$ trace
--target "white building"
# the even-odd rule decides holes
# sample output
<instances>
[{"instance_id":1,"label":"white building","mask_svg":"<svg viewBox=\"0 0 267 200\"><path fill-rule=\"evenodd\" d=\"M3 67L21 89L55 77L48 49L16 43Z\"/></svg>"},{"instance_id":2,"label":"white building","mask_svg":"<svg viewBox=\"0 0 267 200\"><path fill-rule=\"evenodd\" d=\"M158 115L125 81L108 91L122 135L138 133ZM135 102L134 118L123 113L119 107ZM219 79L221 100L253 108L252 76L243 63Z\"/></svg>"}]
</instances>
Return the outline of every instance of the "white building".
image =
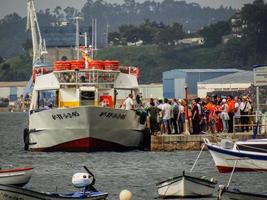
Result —
<instances>
[{"instance_id":1,"label":"white building","mask_svg":"<svg viewBox=\"0 0 267 200\"><path fill-rule=\"evenodd\" d=\"M201 98L205 98L208 92L235 91L241 91L245 90L250 87L253 83L253 72L251 71L243 71L235 73L219 77L200 82L197 83L198 95Z\"/></svg>"},{"instance_id":2,"label":"white building","mask_svg":"<svg viewBox=\"0 0 267 200\"><path fill-rule=\"evenodd\" d=\"M193 45L191 44L199 45L203 45L204 43L204 38L202 37L198 37L194 38L185 38L177 41L179 42L176 43L181 44L188 44Z\"/></svg>"},{"instance_id":3,"label":"white building","mask_svg":"<svg viewBox=\"0 0 267 200\"><path fill-rule=\"evenodd\" d=\"M140 84L139 86L139 90L142 95L142 99L158 98L162 98L163 96L163 85L161 84L151 83L153 84ZM129 96L130 91L126 90L120 90L119 89L117 98L118 100L127 98L128 94Z\"/></svg>"}]
</instances>

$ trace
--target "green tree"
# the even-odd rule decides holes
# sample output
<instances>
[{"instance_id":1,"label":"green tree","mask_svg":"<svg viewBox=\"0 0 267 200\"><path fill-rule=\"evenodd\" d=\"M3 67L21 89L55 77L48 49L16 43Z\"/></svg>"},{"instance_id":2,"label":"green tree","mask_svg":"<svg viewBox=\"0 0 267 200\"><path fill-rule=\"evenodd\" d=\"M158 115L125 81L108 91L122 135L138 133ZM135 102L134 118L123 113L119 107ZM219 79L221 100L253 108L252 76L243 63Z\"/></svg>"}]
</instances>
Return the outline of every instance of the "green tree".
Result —
<instances>
[{"instance_id":1,"label":"green tree","mask_svg":"<svg viewBox=\"0 0 267 200\"><path fill-rule=\"evenodd\" d=\"M206 27L198 33L203 37L204 37L205 42L205 46L210 47L214 47L219 44L221 43L223 34L224 35L227 35L231 33L231 28L229 22L221 21Z\"/></svg>"},{"instance_id":2,"label":"green tree","mask_svg":"<svg viewBox=\"0 0 267 200\"><path fill-rule=\"evenodd\" d=\"M11 66L10 65L9 63L4 63L2 67L2 68L5 72L9 71Z\"/></svg>"},{"instance_id":3,"label":"green tree","mask_svg":"<svg viewBox=\"0 0 267 200\"><path fill-rule=\"evenodd\" d=\"M266 57L267 51L267 14L266 16L267 10L267 4L265 4L263 0L256 0L251 4L247 4L242 8L241 12L241 16L244 24L243 25L244 30L243 31L244 39L248 49L254 50L258 62L265 62L267 61Z\"/></svg>"},{"instance_id":4,"label":"green tree","mask_svg":"<svg viewBox=\"0 0 267 200\"><path fill-rule=\"evenodd\" d=\"M4 58L0 56L0 64L4 62Z\"/></svg>"}]
</instances>

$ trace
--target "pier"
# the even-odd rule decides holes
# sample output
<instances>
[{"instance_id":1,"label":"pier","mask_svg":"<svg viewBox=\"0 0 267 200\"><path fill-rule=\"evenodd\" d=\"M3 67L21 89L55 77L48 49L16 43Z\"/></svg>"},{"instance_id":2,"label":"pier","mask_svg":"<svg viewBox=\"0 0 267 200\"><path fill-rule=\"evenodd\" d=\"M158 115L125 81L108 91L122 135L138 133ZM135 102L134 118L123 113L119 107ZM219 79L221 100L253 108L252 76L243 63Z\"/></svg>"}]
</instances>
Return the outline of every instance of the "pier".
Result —
<instances>
[{"instance_id":1,"label":"pier","mask_svg":"<svg viewBox=\"0 0 267 200\"><path fill-rule=\"evenodd\" d=\"M221 140L222 139L227 139L227 138L235 140L239 140L243 141L245 140L252 139L252 135L251 131L246 133L236 133L232 134L226 133L212 134L190 135L163 135L151 136L151 151L166 151L187 150L200 150L203 143L203 138L207 138L212 142L216 142ZM261 139L267 137L267 134L258 134L257 138Z\"/></svg>"}]
</instances>

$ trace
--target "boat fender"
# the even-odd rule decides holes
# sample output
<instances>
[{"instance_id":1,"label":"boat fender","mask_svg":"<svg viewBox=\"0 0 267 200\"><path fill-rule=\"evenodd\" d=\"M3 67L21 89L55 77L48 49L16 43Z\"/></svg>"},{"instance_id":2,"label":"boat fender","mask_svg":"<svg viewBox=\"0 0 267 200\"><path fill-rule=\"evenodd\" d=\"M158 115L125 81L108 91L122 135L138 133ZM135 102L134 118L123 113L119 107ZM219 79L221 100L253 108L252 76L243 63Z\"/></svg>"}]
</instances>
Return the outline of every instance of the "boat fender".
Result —
<instances>
[{"instance_id":1,"label":"boat fender","mask_svg":"<svg viewBox=\"0 0 267 200\"><path fill-rule=\"evenodd\" d=\"M132 194L130 191L125 189L126 190L122 190L120 193L119 198L121 200L132 200L133 195Z\"/></svg>"},{"instance_id":2,"label":"boat fender","mask_svg":"<svg viewBox=\"0 0 267 200\"><path fill-rule=\"evenodd\" d=\"M25 128L23 133L24 145L24 150L28 150L29 148L29 129L27 128Z\"/></svg>"},{"instance_id":3,"label":"boat fender","mask_svg":"<svg viewBox=\"0 0 267 200\"><path fill-rule=\"evenodd\" d=\"M80 188L87 187L93 184L94 184L94 177L87 173L77 173L75 174L74 174L72 178L72 182L75 187Z\"/></svg>"},{"instance_id":4,"label":"boat fender","mask_svg":"<svg viewBox=\"0 0 267 200\"><path fill-rule=\"evenodd\" d=\"M217 200L222 200L222 195L225 190L226 189L224 185L219 185L218 195Z\"/></svg>"},{"instance_id":5,"label":"boat fender","mask_svg":"<svg viewBox=\"0 0 267 200\"><path fill-rule=\"evenodd\" d=\"M146 128L144 129L143 142L143 150L151 151L150 150L151 140L151 130L150 128Z\"/></svg>"}]
</instances>

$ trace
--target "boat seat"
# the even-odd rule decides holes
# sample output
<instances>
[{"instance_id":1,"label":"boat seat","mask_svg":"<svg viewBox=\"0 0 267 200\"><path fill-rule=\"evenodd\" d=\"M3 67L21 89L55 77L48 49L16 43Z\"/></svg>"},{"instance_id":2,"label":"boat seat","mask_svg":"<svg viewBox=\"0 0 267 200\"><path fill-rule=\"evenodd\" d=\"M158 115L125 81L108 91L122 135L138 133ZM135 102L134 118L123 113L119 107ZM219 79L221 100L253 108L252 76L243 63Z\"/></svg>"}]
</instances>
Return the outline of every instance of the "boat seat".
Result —
<instances>
[{"instance_id":1,"label":"boat seat","mask_svg":"<svg viewBox=\"0 0 267 200\"><path fill-rule=\"evenodd\" d=\"M77 197L75 198L79 197L82 197L87 196L83 194L85 193L81 192L77 191L78 192L74 192L71 197Z\"/></svg>"}]
</instances>

